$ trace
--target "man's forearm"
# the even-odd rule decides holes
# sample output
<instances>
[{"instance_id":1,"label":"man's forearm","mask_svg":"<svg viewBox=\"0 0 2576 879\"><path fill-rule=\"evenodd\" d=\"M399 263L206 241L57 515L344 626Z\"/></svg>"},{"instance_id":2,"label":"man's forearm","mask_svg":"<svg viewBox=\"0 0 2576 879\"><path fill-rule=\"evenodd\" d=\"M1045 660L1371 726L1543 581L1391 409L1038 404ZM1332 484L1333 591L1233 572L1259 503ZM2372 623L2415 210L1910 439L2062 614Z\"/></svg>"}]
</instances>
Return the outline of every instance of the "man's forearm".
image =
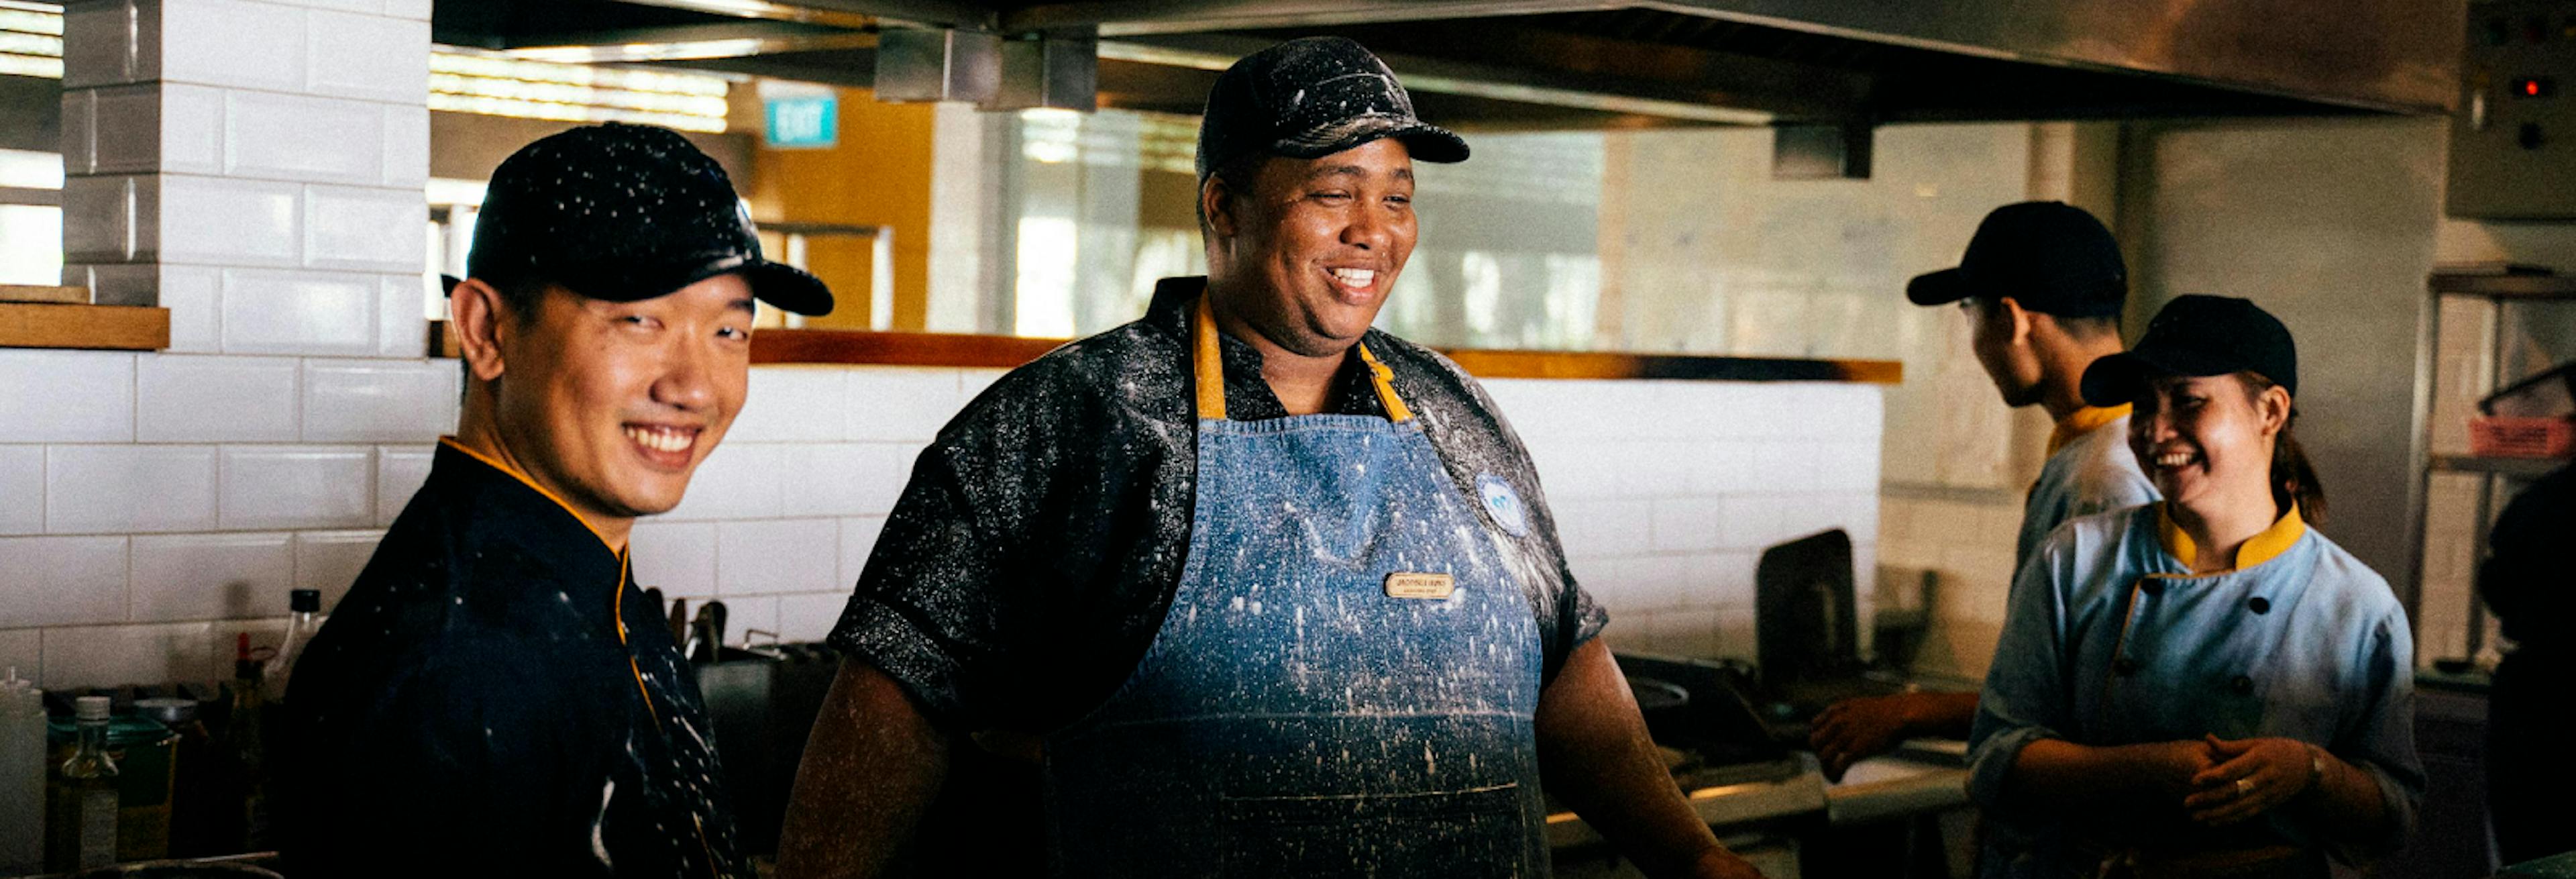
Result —
<instances>
[{"instance_id":1,"label":"man's forearm","mask_svg":"<svg viewBox=\"0 0 2576 879\"><path fill-rule=\"evenodd\" d=\"M909 837L945 779L950 743L948 736L933 726L896 682L863 661L845 660L810 734L785 817L779 851L779 875L788 879L862 879L879 875Z\"/></svg>"},{"instance_id":2,"label":"man's forearm","mask_svg":"<svg viewBox=\"0 0 2576 879\"><path fill-rule=\"evenodd\" d=\"M1908 724L1909 737L1933 737L1964 740L1969 737L1978 706L1979 692L1927 692L1919 694L1922 713Z\"/></svg>"},{"instance_id":3,"label":"man's forearm","mask_svg":"<svg viewBox=\"0 0 2576 879\"><path fill-rule=\"evenodd\" d=\"M2182 742L2090 747L2058 739L2039 739L2026 745L2017 756L2006 781L2007 795L2033 806L2050 807L2137 803L2150 796L2179 796L2191 773L2176 762L2176 748L2198 748L2198 743Z\"/></svg>"},{"instance_id":4,"label":"man's forearm","mask_svg":"<svg viewBox=\"0 0 2576 879\"><path fill-rule=\"evenodd\" d=\"M2316 753L2322 753L2321 769L2313 787L2296 802L2299 807L2308 810L2314 827L2327 828L2336 835L2350 842L2365 843L2402 829L2390 826L2390 815L2376 777L2366 770L2319 749Z\"/></svg>"},{"instance_id":5,"label":"man's forearm","mask_svg":"<svg viewBox=\"0 0 2576 879\"><path fill-rule=\"evenodd\" d=\"M1648 735L1630 690L1606 647L1597 639L1576 650L1556 679L1543 692L1536 720L1540 764L1548 790L1567 804L1650 876L1693 876L1704 857L1724 854L1707 824L1687 805Z\"/></svg>"}]
</instances>

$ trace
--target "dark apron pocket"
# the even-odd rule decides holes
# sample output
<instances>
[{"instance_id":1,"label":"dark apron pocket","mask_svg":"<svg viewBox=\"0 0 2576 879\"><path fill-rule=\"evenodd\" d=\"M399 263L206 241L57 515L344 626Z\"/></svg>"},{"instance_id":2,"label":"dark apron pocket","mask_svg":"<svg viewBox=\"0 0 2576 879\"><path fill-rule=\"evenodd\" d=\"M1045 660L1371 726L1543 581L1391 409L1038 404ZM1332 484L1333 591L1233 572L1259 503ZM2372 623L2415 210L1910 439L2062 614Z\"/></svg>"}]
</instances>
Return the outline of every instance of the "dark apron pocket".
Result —
<instances>
[{"instance_id":1,"label":"dark apron pocket","mask_svg":"<svg viewBox=\"0 0 2576 879\"><path fill-rule=\"evenodd\" d=\"M1519 784L1469 790L1413 794L1225 798L1221 805L1225 877L1526 877L1543 875L1528 862L1533 843Z\"/></svg>"}]
</instances>

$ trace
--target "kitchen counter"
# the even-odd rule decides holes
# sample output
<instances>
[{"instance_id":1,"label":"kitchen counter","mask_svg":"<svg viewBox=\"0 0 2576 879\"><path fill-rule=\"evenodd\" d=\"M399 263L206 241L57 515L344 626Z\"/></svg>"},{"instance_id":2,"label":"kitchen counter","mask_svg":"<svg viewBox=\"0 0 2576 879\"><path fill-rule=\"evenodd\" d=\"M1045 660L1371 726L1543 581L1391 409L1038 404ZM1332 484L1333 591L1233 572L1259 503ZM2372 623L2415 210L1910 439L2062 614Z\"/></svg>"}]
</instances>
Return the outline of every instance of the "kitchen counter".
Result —
<instances>
[{"instance_id":1,"label":"kitchen counter","mask_svg":"<svg viewBox=\"0 0 2576 879\"><path fill-rule=\"evenodd\" d=\"M1729 766L1689 774L1679 777L1693 810L1713 828L1820 813L1827 808L1827 785L1811 753L1793 754L1798 771L1784 779L1766 771L1756 778L1737 780L1728 777ZM1549 814L1546 829L1550 846L1559 849L1600 842L1603 838L1581 818L1568 810Z\"/></svg>"},{"instance_id":2,"label":"kitchen counter","mask_svg":"<svg viewBox=\"0 0 2576 879\"><path fill-rule=\"evenodd\" d=\"M1727 778L1725 766L1679 777L1693 810L1724 836L1726 826L1820 814L1832 825L1855 824L1962 808L1968 805L1964 742L1921 739L1891 753L1854 763L1840 783L1826 782L1812 753L1795 753L1799 771L1789 777L1739 781ZM1572 811L1561 811L1548 816L1548 840L1553 849L1599 843L1601 836Z\"/></svg>"},{"instance_id":3,"label":"kitchen counter","mask_svg":"<svg viewBox=\"0 0 2576 879\"><path fill-rule=\"evenodd\" d=\"M1917 740L1888 754L1856 762L1840 782L1829 786L1826 793L1829 822L1835 825L1855 824L1965 807L1968 803L1965 743L1953 740Z\"/></svg>"}]
</instances>

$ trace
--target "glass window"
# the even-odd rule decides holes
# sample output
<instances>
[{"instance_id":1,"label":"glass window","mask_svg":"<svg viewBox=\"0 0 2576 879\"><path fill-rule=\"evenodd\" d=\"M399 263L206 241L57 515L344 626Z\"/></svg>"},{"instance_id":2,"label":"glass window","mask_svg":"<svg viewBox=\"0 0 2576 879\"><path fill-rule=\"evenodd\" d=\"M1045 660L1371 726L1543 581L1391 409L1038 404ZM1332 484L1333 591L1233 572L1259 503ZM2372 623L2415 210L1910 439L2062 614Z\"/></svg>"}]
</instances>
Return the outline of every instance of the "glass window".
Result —
<instances>
[{"instance_id":1,"label":"glass window","mask_svg":"<svg viewBox=\"0 0 2576 879\"><path fill-rule=\"evenodd\" d=\"M64 168L60 155L56 153L0 149L0 187L43 189L61 189L64 178Z\"/></svg>"},{"instance_id":2,"label":"glass window","mask_svg":"<svg viewBox=\"0 0 2576 879\"><path fill-rule=\"evenodd\" d=\"M63 253L61 208L50 204L28 204L33 200L53 201L48 193L39 193L40 199L0 197L0 284L50 286L62 283ZM63 186L64 170L60 156L56 153L0 149L0 189L29 190L58 190Z\"/></svg>"},{"instance_id":3,"label":"glass window","mask_svg":"<svg viewBox=\"0 0 2576 879\"><path fill-rule=\"evenodd\" d=\"M62 245L62 213L60 208L49 206L0 204L0 284L50 286L62 283L63 254Z\"/></svg>"}]
</instances>

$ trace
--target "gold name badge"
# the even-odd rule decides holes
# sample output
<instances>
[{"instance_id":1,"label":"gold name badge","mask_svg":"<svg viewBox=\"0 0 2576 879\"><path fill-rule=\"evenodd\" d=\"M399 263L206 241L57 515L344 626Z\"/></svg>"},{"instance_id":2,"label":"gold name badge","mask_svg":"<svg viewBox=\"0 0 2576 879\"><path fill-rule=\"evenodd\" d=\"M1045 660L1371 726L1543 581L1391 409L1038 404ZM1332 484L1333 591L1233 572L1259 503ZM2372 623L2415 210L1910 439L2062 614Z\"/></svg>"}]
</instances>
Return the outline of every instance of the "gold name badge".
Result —
<instances>
[{"instance_id":1,"label":"gold name badge","mask_svg":"<svg viewBox=\"0 0 2576 879\"><path fill-rule=\"evenodd\" d=\"M1384 581L1384 593L1391 598L1438 600L1447 599L1454 591L1454 580L1451 575L1443 573L1415 573L1399 572L1389 574Z\"/></svg>"}]
</instances>

